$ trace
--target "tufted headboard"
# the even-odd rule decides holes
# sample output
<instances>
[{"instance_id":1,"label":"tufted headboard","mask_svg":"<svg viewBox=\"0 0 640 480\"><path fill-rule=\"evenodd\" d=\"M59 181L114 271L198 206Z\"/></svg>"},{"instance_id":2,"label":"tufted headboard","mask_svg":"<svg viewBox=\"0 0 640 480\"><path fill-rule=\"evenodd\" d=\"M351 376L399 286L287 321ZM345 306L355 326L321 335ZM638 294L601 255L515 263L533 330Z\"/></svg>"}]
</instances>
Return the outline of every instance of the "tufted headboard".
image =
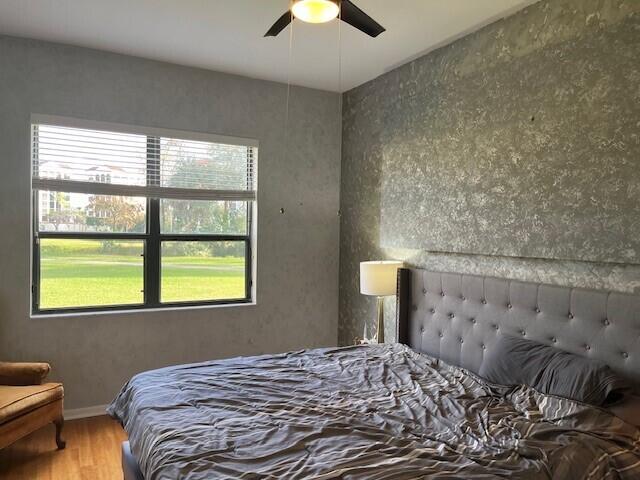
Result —
<instances>
[{"instance_id":1,"label":"tufted headboard","mask_svg":"<svg viewBox=\"0 0 640 480\"><path fill-rule=\"evenodd\" d=\"M491 349L499 335L520 336L573 353L602 361L624 376L640 383L640 295L579 289L480 276L435 272L417 269L399 269L398 274L397 303L397 337L399 342L404 343L419 352L425 353L477 373L487 351Z\"/></svg>"}]
</instances>

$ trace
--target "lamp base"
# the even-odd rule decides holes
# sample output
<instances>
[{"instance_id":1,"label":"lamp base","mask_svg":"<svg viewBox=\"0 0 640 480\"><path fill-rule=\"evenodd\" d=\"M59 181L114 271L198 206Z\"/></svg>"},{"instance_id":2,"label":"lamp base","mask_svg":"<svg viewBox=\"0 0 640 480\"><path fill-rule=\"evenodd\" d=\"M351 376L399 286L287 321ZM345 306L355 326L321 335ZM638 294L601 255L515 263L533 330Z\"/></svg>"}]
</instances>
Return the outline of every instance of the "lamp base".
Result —
<instances>
[{"instance_id":1,"label":"lamp base","mask_svg":"<svg viewBox=\"0 0 640 480\"><path fill-rule=\"evenodd\" d=\"M377 330L376 335L377 343L384 343L384 298L378 295L377 300Z\"/></svg>"}]
</instances>

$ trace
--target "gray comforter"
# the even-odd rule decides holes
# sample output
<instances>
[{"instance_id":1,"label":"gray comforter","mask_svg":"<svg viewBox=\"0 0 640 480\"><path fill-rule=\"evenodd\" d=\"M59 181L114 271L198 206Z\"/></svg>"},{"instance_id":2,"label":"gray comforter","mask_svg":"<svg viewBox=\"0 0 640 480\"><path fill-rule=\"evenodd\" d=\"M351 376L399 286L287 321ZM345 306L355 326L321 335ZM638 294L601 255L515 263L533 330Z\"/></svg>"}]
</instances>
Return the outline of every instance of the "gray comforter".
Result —
<instances>
[{"instance_id":1,"label":"gray comforter","mask_svg":"<svg viewBox=\"0 0 640 480\"><path fill-rule=\"evenodd\" d=\"M172 367L143 373L131 378L108 409L111 415L120 419L129 435L132 449L147 480L166 479L346 479L489 478L640 479L640 431L604 411L564 399L544 395L524 386L510 389L488 385L462 369L451 367L397 344L294 352L280 355L232 359Z\"/></svg>"}]
</instances>

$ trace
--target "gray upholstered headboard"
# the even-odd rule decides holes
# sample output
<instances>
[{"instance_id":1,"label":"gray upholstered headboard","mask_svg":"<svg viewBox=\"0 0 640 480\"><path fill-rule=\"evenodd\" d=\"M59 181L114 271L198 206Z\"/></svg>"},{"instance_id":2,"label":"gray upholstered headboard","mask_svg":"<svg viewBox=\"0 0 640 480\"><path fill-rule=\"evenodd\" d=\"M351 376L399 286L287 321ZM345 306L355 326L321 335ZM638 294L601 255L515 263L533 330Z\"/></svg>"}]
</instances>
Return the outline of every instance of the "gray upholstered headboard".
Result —
<instances>
[{"instance_id":1,"label":"gray upholstered headboard","mask_svg":"<svg viewBox=\"0 0 640 480\"><path fill-rule=\"evenodd\" d=\"M416 269L400 269L398 273L397 312L397 339L418 351L428 354L477 373L487 351L491 349L499 335L517 335L580 355L600 360L625 376L640 383L640 296L620 293L579 289L478 276L435 272Z\"/></svg>"}]
</instances>

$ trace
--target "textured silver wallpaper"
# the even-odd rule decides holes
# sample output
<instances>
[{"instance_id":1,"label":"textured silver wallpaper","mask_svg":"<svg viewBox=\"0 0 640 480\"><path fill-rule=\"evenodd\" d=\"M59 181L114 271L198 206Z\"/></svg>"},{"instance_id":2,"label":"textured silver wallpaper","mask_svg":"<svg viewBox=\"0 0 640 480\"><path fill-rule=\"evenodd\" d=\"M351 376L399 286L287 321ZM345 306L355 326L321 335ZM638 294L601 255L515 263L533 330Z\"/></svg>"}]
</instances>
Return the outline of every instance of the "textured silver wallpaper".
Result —
<instances>
[{"instance_id":1,"label":"textured silver wallpaper","mask_svg":"<svg viewBox=\"0 0 640 480\"><path fill-rule=\"evenodd\" d=\"M640 29L640 1L554 0L544 1L425 56L345 94L343 117L340 340L343 344L362 334L365 320L371 332L376 302L358 293L358 262L378 258L399 258L417 266L439 270L483 274L550 283L627 291L640 291ZM389 299L387 314L391 320L393 299ZM393 322L387 321L388 335L393 331Z\"/></svg>"},{"instance_id":2,"label":"textured silver wallpaper","mask_svg":"<svg viewBox=\"0 0 640 480\"><path fill-rule=\"evenodd\" d=\"M340 97L335 93L292 87L287 137L284 126L287 85L75 47L0 36L0 211L0 360L46 360L52 364L52 379L65 382L65 408L81 408L109 403L132 374L157 367L219 358L335 345L337 341L340 154ZM257 246L256 305L116 313L48 318L29 318L30 294L30 113L58 115L101 121L254 138L260 142L258 173Z\"/></svg>"}]
</instances>

